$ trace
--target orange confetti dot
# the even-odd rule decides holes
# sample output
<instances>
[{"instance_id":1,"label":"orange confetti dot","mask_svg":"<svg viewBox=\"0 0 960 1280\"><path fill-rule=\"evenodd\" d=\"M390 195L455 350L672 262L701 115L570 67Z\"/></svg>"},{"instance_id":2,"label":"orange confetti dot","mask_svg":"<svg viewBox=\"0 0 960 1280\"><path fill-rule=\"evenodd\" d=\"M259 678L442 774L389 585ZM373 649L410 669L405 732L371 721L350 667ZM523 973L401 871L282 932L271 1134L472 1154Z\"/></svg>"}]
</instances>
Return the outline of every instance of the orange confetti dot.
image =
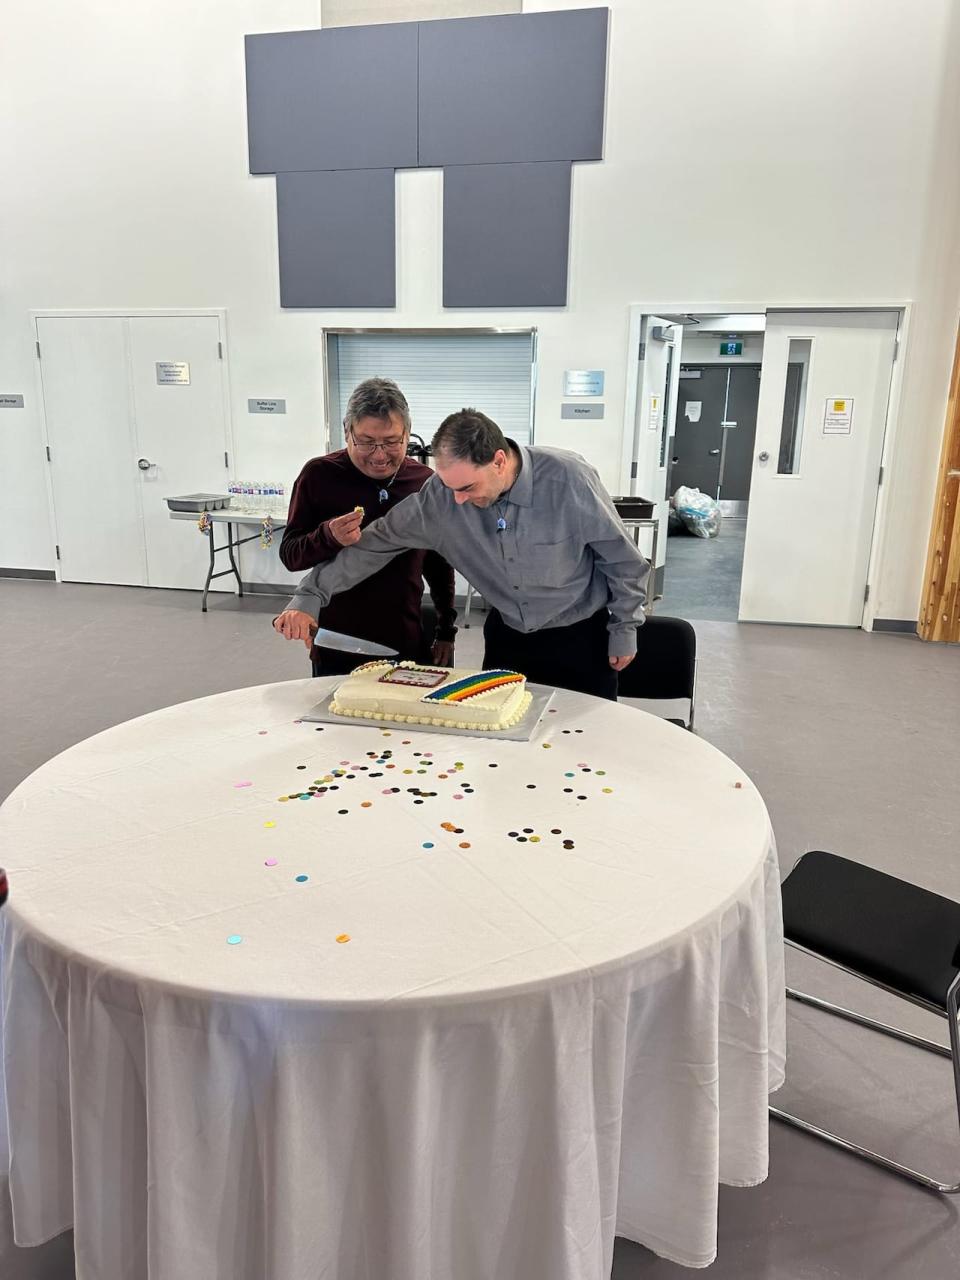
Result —
<instances>
[{"instance_id":1,"label":"orange confetti dot","mask_svg":"<svg viewBox=\"0 0 960 1280\"><path fill-rule=\"evenodd\" d=\"M735 789L742 789L742 783L738 781L734 785Z\"/></svg>"},{"instance_id":2,"label":"orange confetti dot","mask_svg":"<svg viewBox=\"0 0 960 1280\"><path fill-rule=\"evenodd\" d=\"M460 842L459 847L465 849L467 849L471 847L469 842Z\"/></svg>"},{"instance_id":3,"label":"orange confetti dot","mask_svg":"<svg viewBox=\"0 0 960 1280\"><path fill-rule=\"evenodd\" d=\"M363 802L361 802L361 807L366 808L371 807L373 802L367 801Z\"/></svg>"},{"instance_id":4,"label":"orange confetti dot","mask_svg":"<svg viewBox=\"0 0 960 1280\"><path fill-rule=\"evenodd\" d=\"M349 942L351 939L350 935L344 933L336 937L336 942L342 944Z\"/></svg>"}]
</instances>

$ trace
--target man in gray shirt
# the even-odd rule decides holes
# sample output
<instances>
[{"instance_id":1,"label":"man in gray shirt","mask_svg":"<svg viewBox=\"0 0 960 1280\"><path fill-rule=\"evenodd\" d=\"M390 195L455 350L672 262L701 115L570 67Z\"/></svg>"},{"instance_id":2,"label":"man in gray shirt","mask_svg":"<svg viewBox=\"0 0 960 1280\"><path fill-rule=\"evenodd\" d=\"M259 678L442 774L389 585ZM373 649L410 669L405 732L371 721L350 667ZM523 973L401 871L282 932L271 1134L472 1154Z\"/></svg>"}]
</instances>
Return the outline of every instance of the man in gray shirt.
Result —
<instances>
[{"instance_id":1,"label":"man in gray shirt","mask_svg":"<svg viewBox=\"0 0 960 1280\"><path fill-rule=\"evenodd\" d=\"M365 529L359 541L307 575L274 626L283 636L310 644L319 611L335 595L372 575L393 557L410 548L433 548L465 576L491 606L484 628L484 667L516 669L535 682L616 699L618 674L636 654L636 626L641 625L650 567L626 532L595 470L576 454L560 449L520 446L506 439L495 422L476 410L464 409L447 417L432 440L437 475Z\"/></svg>"}]
</instances>

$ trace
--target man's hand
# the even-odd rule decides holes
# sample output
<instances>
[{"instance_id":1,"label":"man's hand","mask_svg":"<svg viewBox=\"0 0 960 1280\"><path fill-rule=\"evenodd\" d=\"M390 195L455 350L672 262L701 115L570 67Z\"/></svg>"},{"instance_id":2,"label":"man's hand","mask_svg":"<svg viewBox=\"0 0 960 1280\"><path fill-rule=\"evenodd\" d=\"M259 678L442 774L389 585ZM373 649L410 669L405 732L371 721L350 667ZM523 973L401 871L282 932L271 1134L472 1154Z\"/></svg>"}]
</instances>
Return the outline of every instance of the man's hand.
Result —
<instances>
[{"instance_id":1,"label":"man's hand","mask_svg":"<svg viewBox=\"0 0 960 1280\"><path fill-rule=\"evenodd\" d=\"M609 656L609 663L611 667L618 672L622 671L632 662L635 655L629 655L625 656Z\"/></svg>"},{"instance_id":2,"label":"man's hand","mask_svg":"<svg viewBox=\"0 0 960 1280\"><path fill-rule=\"evenodd\" d=\"M454 642L440 641L434 641L432 648L432 658L433 662L442 667L452 667L454 664L454 653L455 647Z\"/></svg>"},{"instance_id":3,"label":"man's hand","mask_svg":"<svg viewBox=\"0 0 960 1280\"><path fill-rule=\"evenodd\" d=\"M361 534L360 526L363 518L363 511L352 511L344 515L327 521L327 526L331 535L339 545L344 547L354 544L359 541Z\"/></svg>"},{"instance_id":4,"label":"man's hand","mask_svg":"<svg viewBox=\"0 0 960 1280\"><path fill-rule=\"evenodd\" d=\"M317 623L309 614L296 610L286 610L274 619L274 628L287 639L303 641L308 651L312 648L313 638L317 629Z\"/></svg>"}]
</instances>

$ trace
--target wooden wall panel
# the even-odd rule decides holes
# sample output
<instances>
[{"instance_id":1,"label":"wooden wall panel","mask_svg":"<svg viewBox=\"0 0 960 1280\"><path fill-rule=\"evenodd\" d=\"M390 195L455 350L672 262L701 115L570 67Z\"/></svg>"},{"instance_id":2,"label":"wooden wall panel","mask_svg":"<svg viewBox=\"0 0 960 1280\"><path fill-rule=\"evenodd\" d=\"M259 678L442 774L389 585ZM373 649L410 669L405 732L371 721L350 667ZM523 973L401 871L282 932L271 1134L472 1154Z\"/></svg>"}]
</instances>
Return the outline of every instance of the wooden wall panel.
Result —
<instances>
[{"instance_id":1,"label":"wooden wall panel","mask_svg":"<svg viewBox=\"0 0 960 1280\"><path fill-rule=\"evenodd\" d=\"M958 337L951 381L939 475L924 583L924 592L918 629L921 639L960 643L960 333Z\"/></svg>"}]
</instances>

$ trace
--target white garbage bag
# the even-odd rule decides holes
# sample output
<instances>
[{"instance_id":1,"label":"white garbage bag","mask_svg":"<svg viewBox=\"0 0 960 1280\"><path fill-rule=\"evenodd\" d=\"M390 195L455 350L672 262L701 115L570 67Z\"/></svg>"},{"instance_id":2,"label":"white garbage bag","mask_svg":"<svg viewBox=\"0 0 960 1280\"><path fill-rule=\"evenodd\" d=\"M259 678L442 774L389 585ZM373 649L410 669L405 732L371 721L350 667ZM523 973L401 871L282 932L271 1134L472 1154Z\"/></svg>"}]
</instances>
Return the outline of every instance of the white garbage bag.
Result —
<instances>
[{"instance_id":1,"label":"white garbage bag","mask_svg":"<svg viewBox=\"0 0 960 1280\"><path fill-rule=\"evenodd\" d=\"M713 499L696 488L680 486L670 500L680 519L690 532L702 538L713 538L719 533L722 518L719 504Z\"/></svg>"}]
</instances>

